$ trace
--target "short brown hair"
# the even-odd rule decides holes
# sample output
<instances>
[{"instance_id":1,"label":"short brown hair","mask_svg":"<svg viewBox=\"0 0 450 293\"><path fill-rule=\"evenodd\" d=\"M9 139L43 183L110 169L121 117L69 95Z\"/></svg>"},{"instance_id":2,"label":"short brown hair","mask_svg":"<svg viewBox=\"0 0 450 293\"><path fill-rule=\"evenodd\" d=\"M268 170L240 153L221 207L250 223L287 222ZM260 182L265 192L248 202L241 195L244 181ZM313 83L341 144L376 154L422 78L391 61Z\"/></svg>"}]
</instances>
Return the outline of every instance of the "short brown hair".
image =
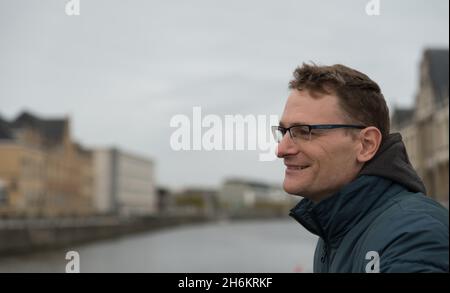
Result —
<instances>
[{"instance_id":1,"label":"short brown hair","mask_svg":"<svg viewBox=\"0 0 450 293\"><path fill-rule=\"evenodd\" d=\"M294 79L289 82L289 89L304 90L308 90L314 97L318 94L333 94L338 97L340 106L353 122L361 123L366 126L374 126L378 128L382 134L383 140L389 135L390 127L389 111L386 102L378 84L373 81L366 75L358 71L340 64L329 66L319 66L314 63L310 64L304 63L293 72Z\"/></svg>"}]
</instances>

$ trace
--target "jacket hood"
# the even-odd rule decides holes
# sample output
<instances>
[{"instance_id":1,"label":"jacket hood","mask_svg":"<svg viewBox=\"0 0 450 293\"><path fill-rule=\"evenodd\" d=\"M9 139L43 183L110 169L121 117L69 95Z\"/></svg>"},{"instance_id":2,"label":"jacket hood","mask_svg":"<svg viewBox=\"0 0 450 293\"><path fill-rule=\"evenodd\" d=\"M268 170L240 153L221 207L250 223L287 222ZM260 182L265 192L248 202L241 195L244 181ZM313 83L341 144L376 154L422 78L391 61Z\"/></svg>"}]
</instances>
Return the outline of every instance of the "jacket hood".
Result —
<instances>
[{"instance_id":1,"label":"jacket hood","mask_svg":"<svg viewBox=\"0 0 450 293\"><path fill-rule=\"evenodd\" d=\"M382 144L373 159L365 164L361 170L358 176L367 175L372 175L386 178L403 186L411 192L421 192L426 194L426 190L422 180L420 178L412 166L410 162L400 133L395 133L389 135Z\"/></svg>"}]
</instances>

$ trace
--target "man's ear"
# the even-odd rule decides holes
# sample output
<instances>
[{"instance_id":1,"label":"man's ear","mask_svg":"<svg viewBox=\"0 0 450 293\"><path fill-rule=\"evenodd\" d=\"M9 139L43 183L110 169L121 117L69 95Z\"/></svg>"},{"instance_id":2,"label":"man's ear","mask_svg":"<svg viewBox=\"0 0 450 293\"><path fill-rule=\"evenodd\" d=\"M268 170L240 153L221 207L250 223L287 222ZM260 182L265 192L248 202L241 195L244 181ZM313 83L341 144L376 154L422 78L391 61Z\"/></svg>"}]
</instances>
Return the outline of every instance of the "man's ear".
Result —
<instances>
[{"instance_id":1,"label":"man's ear","mask_svg":"<svg viewBox=\"0 0 450 293\"><path fill-rule=\"evenodd\" d=\"M372 126L364 129L360 132L359 136L360 142L360 146L358 150L357 157L358 162L364 163L370 160L374 157L378 150L380 146L382 138L382 134L378 128Z\"/></svg>"}]
</instances>

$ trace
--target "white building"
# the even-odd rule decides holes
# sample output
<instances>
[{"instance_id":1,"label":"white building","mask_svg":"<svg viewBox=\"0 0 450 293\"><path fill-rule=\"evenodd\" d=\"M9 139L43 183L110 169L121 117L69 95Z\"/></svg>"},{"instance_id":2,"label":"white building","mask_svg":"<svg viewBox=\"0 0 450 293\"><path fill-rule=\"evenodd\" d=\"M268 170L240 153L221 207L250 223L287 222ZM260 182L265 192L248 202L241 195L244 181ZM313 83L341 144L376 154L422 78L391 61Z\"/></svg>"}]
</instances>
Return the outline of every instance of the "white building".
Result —
<instances>
[{"instance_id":1,"label":"white building","mask_svg":"<svg viewBox=\"0 0 450 293\"><path fill-rule=\"evenodd\" d=\"M142 216L155 214L157 210L156 187L154 176L154 165L152 161L146 158L141 157L123 152L117 149L99 149L94 152L94 176L95 180L94 189L94 204L98 213L105 214L116 214L124 216Z\"/></svg>"}]
</instances>

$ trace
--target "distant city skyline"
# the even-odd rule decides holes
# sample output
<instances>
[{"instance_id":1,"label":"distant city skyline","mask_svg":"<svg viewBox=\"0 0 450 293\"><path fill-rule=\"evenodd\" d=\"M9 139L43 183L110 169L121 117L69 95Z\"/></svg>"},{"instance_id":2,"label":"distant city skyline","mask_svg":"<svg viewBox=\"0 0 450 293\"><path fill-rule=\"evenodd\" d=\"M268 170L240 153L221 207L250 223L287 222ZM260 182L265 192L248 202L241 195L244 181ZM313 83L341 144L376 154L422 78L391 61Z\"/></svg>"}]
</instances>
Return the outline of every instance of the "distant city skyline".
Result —
<instances>
[{"instance_id":1,"label":"distant city skyline","mask_svg":"<svg viewBox=\"0 0 450 293\"><path fill-rule=\"evenodd\" d=\"M157 1L81 0L80 16L66 16L65 1L50 0L44 1L9 0L0 2L0 115L9 120L26 110L45 118L69 116L74 138L88 148L116 146L124 150L143 155L155 161L157 184L174 188L186 186L217 186L228 177L240 177L280 183L284 174L282 161L258 162L258 151L173 151L170 146L170 136L174 130L169 124L172 117L178 114L191 115L193 107L201 106L205 115L281 115L288 92L287 85L296 66L311 61L321 64L342 63L364 72L380 84L390 107L412 105L419 86L419 62L425 48L449 48L449 2L445 0L381 0L380 16L368 16L365 11L366 0L326 1L213 1L201 0L169 2Z\"/></svg>"}]
</instances>

